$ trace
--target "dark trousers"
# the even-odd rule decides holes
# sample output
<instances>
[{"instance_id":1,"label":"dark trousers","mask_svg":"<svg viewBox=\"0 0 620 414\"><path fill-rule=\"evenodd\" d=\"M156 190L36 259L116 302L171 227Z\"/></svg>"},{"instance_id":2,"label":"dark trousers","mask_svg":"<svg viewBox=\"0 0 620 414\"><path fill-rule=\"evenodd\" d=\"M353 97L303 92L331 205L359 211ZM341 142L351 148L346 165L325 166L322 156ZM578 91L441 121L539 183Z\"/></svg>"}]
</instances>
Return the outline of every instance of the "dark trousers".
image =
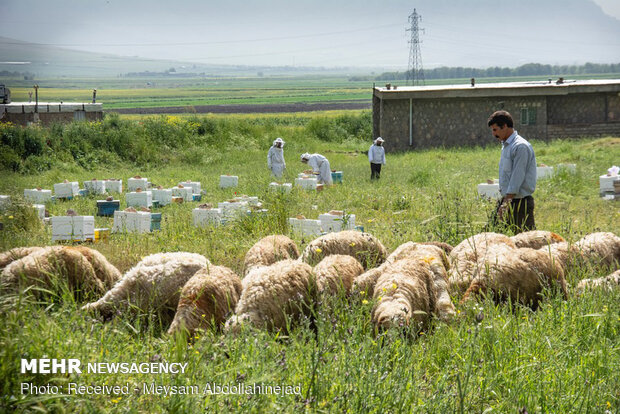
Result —
<instances>
[{"instance_id":1,"label":"dark trousers","mask_svg":"<svg viewBox=\"0 0 620 414\"><path fill-rule=\"evenodd\" d=\"M535 230L534 207L534 200L532 196L528 196L520 199L512 199L509 204L509 208L505 211L502 222L497 222L497 212L501 204L501 199L498 203L495 216L493 219L496 225L504 226L515 234L522 233L520 232Z\"/></svg>"},{"instance_id":2,"label":"dark trousers","mask_svg":"<svg viewBox=\"0 0 620 414\"><path fill-rule=\"evenodd\" d=\"M370 163L371 173L371 180L374 179L379 179L380 177L380 175L382 164L380 164Z\"/></svg>"}]
</instances>

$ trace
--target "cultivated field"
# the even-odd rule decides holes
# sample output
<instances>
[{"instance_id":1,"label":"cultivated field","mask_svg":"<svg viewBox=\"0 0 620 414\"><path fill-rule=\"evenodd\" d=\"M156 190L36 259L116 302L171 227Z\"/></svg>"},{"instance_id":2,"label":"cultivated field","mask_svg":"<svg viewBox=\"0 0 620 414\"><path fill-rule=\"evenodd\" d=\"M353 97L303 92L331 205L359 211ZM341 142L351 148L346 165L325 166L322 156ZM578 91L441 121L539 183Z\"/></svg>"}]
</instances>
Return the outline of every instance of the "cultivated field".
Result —
<instances>
[{"instance_id":1,"label":"cultivated field","mask_svg":"<svg viewBox=\"0 0 620 414\"><path fill-rule=\"evenodd\" d=\"M572 292L579 279L608 275L612 269L583 265L568 273L570 300L563 300L555 291L546 292L542 306L535 312L521 306L497 305L490 301L458 306L459 296L453 296L458 315L451 324L435 322L420 334L395 330L377 334L369 317L374 302L361 297L329 297L313 309L314 315L284 334L248 329L233 337L213 330L200 332L188 345L182 337L167 337L166 328L152 315L136 318L120 315L108 323L84 312L68 293L59 293L43 304L26 295L0 295L0 406L3 411L84 412L196 412L200 411L425 412L620 412L620 290L592 292L578 298ZM290 234L285 219L300 213L311 219L334 208L355 214L359 225L380 239L390 251L407 241L443 241L453 245L483 230L494 204L477 198L476 184L497 176L499 148L489 137L489 146L482 148L437 149L389 155L380 182L370 182L366 152L370 143L370 113L364 112L308 116L158 117L127 119L112 116L99 123L23 129L2 125L0 194L9 194L18 203L24 188L49 188L65 179L82 182L95 178L127 178L138 174L165 188L189 179L201 182L206 192L202 202L221 202L237 194L258 195L269 212L265 217L247 218L218 228L193 228L191 220L192 203L163 207L162 230L146 235L113 235L110 240L92 245L124 272L150 253L180 251L200 253L216 264L241 272L245 253L259 238L276 233ZM577 174L563 173L539 182L535 193L537 228L556 232L572 242L594 231L610 231L620 236L620 208L617 202L604 202L598 196L598 176L618 160L620 138L532 142L539 164L577 163ZM266 191L271 178L265 162L267 149L278 135L285 139L286 181L291 182L304 168L298 157L304 151L326 154L333 168L344 171L344 182L320 193L296 191L282 197ZM73 374L39 375L18 373L20 358L76 358L85 362L187 362L185 374ZM0 231L0 252L16 246L50 245L50 229L40 225L31 211L15 207L1 215L5 230ZM19 383L66 386L70 383L139 387L126 395L22 395ZM204 393L206 384L226 385L253 384L299 386L300 395L216 395ZM72 208L81 214L95 214L96 196L46 206L53 216ZM200 395L160 395L144 391L144 385L199 386ZM239 175L240 185L235 190L218 189L219 174ZM96 227L111 227L111 219L96 217ZM311 238L292 235L301 249Z\"/></svg>"}]
</instances>

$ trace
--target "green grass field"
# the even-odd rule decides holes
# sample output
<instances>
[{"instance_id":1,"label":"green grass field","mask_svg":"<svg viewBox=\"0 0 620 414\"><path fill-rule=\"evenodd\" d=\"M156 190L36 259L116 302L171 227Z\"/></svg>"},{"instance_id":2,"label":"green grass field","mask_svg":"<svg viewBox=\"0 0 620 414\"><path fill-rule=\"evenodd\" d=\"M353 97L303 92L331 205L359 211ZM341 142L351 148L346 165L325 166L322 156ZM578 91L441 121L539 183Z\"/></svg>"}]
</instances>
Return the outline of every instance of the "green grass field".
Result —
<instances>
[{"instance_id":1,"label":"green grass field","mask_svg":"<svg viewBox=\"0 0 620 414\"><path fill-rule=\"evenodd\" d=\"M419 335L395 331L377 335L369 319L373 303L360 298L330 297L315 308L316 335L307 319L286 334L247 329L235 338L213 330L199 333L190 344L164 334L166 327L154 319L122 317L105 322L83 312L69 294L59 293L50 303L38 303L27 295L0 295L0 410L8 412L268 412L519 412L620 412L620 290L595 292L573 298L572 289L580 279L608 275L612 269L583 266L566 275L572 297L567 301L549 291L539 311L485 301L475 305L457 305L457 317L450 325L437 322ZM16 164L18 172L1 170L0 194L9 194L18 203L24 188L49 188L65 179L82 182L94 178L127 178L138 174L165 188L189 179L200 181L206 193L202 201L215 203L231 198L235 193L260 196L269 212L265 217L248 218L217 228L193 228L191 220L192 203L162 207L162 230L148 235L112 235L110 240L92 245L124 272L148 254L166 251L186 251L204 254L211 262L241 272L244 254L261 237L275 233L289 234L285 219L300 213L311 219L333 208L356 214L356 223L380 239L390 251L406 241L443 241L453 245L483 230L494 204L477 198L476 184L497 176L499 147L438 149L387 155L387 164L378 183L369 181L367 130L325 143L314 135L321 121L330 129L345 134L343 114L328 117L270 116L114 119L95 125L70 125L54 131L33 128L21 133L9 128L0 132L19 142L49 141L54 154L42 150L36 162ZM537 228L556 232L572 242L593 231L610 231L620 236L620 205L598 198L598 177L617 161L620 138L532 142L539 164L577 163L577 174L564 173L538 183L535 195ZM271 178L264 158L276 135L286 140L287 182L304 169L298 155L306 151L326 154L333 168L344 171L344 183L317 193L296 190L282 198L266 191ZM40 375L19 373L20 358L78 358L83 362L187 362L187 372L177 375L123 374ZM38 223L30 210L16 207L1 216L0 251L17 246L50 245L50 229ZM139 387L125 395L33 395L20 393L20 383L69 387L69 383ZM233 385L299 385L300 395L204 394L206 384ZM50 214L59 215L71 208L82 214L95 214L97 196L48 204ZM199 395L155 395L143 392L143 384L198 386ZM218 189L219 174L238 174L241 183L237 189ZM114 157L104 150L114 137L122 150L144 151L142 157L121 151ZM96 227L112 227L112 219L96 217ZM307 237L292 235L301 249L310 241ZM348 124L369 114L363 111L348 120ZM93 142L94 148L82 147L77 142Z\"/></svg>"}]
</instances>

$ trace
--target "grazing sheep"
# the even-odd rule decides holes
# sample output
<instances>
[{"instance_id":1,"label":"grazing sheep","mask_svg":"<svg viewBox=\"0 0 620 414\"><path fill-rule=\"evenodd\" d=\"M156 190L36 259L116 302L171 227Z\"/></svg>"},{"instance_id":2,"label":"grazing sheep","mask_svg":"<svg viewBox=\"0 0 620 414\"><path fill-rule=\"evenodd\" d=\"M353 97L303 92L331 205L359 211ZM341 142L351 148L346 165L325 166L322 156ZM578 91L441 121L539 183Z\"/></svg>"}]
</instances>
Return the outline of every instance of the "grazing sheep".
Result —
<instances>
[{"instance_id":1,"label":"grazing sheep","mask_svg":"<svg viewBox=\"0 0 620 414\"><path fill-rule=\"evenodd\" d=\"M36 251L43 249L44 248L34 246L32 247L17 247L7 251L0 253L0 270L4 269L7 266L12 262L16 260L20 259Z\"/></svg>"},{"instance_id":2,"label":"grazing sheep","mask_svg":"<svg viewBox=\"0 0 620 414\"><path fill-rule=\"evenodd\" d=\"M251 281L243 289L235 310L235 314L226 322L225 331L235 333L239 331L242 324L247 323L255 327L273 330L285 330L287 326L287 318L293 320L303 315L308 315L310 305L314 302L316 289L311 267L307 264L299 261L285 260L276 263L270 266L259 268L259 273L253 276Z\"/></svg>"},{"instance_id":3,"label":"grazing sheep","mask_svg":"<svg viewBox=\"0 0 620 414\"><path fill-rule=\"evenodd\" d=\"M453 292L463 292L468 288L476 274L480 263L487 261L493 261L494 257L489 257L489 251L493 250L495 254L501 254L508 253L508 250L516 248L514 242L508 237L501 234L489 232L485 232L472 236L455 246L450 255L449 285ZM500 251L496 248L490 249L491 246L496 246L498 245L502 246Z\"/></svg>"},{"instance_id":4,"label":"grazing sheep","mask_svg":"<svg viewBox=\"0 0 620 414\"><path fill-rule=\"evenodd\" d=\"M598 232L587 235L574 244L575 248L579 250L580 255L586 260L593 261L609 266L620 266L620 238L613 233L609 232Z\"/></svg>"},{"instance_id":5,"label":"grazing sheep","mask_svg":"<svg viewBox=\"0 0 620 414\"><path fill-rule=\"evenodd\" d=\"M566 241L562 237L555 233L541 230L534 230L521 233L512 237L511 238L517 248L526 248L538 249L553 244Z\"/></svg>"},{"instance_id":6,"label":"grazing sheep","mask_svg":"<svg viewBox=\"0 0 620 414\"><path fill-rule=\"evenodd\" d=\"M486 268L478 273L463 296L462 303L478 295L491 292L497 302L502 302L509 298L513 301L537 309L543 289L554 284L560 288L565 299L567 299L568 295L562 266L547 253L542 250L536 250L528 248L515 249L509 254L495 255L495 262L490 262Z\"/></svg>"},{"instance_id":7,"label":"grazing sheep","mask_svg":"<svg viewBox=\"0 0 620 414\"><path fill-rule=\"evenodd\" d=\"M53 246L39 249L26 256L12 262L4 268L0 276L0 283L4 289L15 291L31 286L39 287L60 294L66 286L78 300L88 296L105 292L105 286L97 276L93 267L86 257L80 251L60 246ZM40 290L34 290L35 295L41 296L46 294Z\"/></svg>"},{"instance_id":8,"label":"grazing sheep","mask_svg":"<svg viewBox=\"0 0 620 414\"><path fill-rule=\"evenodd\" d=\"M432 259L405 258L388 265L377 281L374 291L374 298L377 302L372 311L372 321L380 329L403 326L412 326L419 330L424 329L430 320L432 315L436 315L443 320L449 320L455 313L454 306L451 301L447 289L447 281L445 269L439 261Z\"/></svg>"},{"instance_id":9,"label":"grazing sheep","mask_svg":"<svg viewBox=\"0 0 620 414\"><path fill-rule=\"evenodd\" d=\"M295 242L288 237L283 235L271 235L263 238L253 245L246 254L244 262L244 275L247 275L254 267L267 266L282 260L295 259L299 258L299 251Z\"/></svg>"},{"instance_id":10,"label":"grazing sheep","mask_svg":"<svg viewBox=\"0 0 620 414\"><path fill-rule=\"evenodd\" d=\"M365 271L358 260L351 256L345 255L331 255L326 257L314 267L313 271L315 275L318 292L323 293L336 294L341 291L348 295L355 278Z\"/></svg>"},{"instance_id":11,"label":"grazing sheep","mask_svg":"<svg viewBox=\"0 0 620 414\"><path fill-rule=\"evenodd\" d=\"M301 259L302 261L313 266L320 262L324 257L335 254L348 255L356 258L362 265L366 269L377 266L385 261L387 255L387 251L381 242L371 234L350 230L333 233L329 233L314 240L305 247Z\"/></svg>"},{"instance_id":12,"label":"grazing sheep","mask_svg":"<svg viewBox=\"0 0 620 414\"><path fill-rule=\"evenodd\" d=\"M420 259L429 258L433 258L440 262L447 270L449 267L448 260L444 251L439 247L425 243L408 242L399 246L379 267L368 270L354 280L352 290L355 292L364 292L369 297L373 295L374 285L387 266L399 260L406 258L416 258Z\"/></svg>"},{"instance_id":13,"label":"grazing sheep","mask_svg":"<svg viewBox=\"0 0 620 414\"><path fill-rule=\"evenodd\" d=\"M89 262L92 266L96 276L102 283L105 289L107 290L113 287L121 277L121 272L104 257L99 251L83 246L68 246L65 248L75 250L82 254Z\"/></svg>"},{"instance_id":14,"label":"grazing sheep","mask_svg":"<svg viewBox=\"0 0 620 414\"><path fill-rule=\"evenodd\" d=\"M98 301L85 305L82 309L88 311L96 311L106 318L111 317L115 312L128 310L145 312L154 311L166 322L171 320L178 305L181 290L187 281L200 269L210 264L204 256L195 253L177 252L175 253L160 253L149 255L131 269L102 297Z\"/></svg>"},{"instance_id":15,"label":"grazing sheep","mask_svg":"<svg viewBox=\"0 0 620 414\"><path fill-rule=\"evenodd\" d=\"M571 245L567 242L561 242L552 244L542 247L538 250L548 255L554 262L558 263L562 268L565 274L567 273L572 266L575 260L579 255L579 250L574 246L576 245Z\"/></svg>"},{"instance_id":16,"label":"grazing sheep","mask_svg":"<svg viewBox=\"0 0 620 414\"><path fill-rule=\"evenodd\" d=\"M454 247L447 243L443 242L436 242L433 241L429 242L423 242L419 244L426 245L430 245L435 246L440 248L448 255L451 253Z\"/></svg>"},{"instance_id":17,"label":"grazing sheep","mask_svg":"<svg viewBox=\"0 0 620 414\"><path fill-rule=\"evenodd\" d=\"M576 288L576 294L579 295L583 294L586 290L593 289L604 288L610 290L620 287L620 270L618 270L613 273L607 276L593 279L584 279L579 282Z\"/></svg>"},{"instance_id":18,"label":"grazing sheep","mask_svg":"<svg viewBox=\"0 0 620 414\"><path fill-rule=\"evenodd\" d=\"M234 310L242 291L241 280L233 271L226 267L210 265L198 270L188 281L182 289L176 313L168 332L170 334L186 330L190 336L198 329L221 328L229 313Z\"/></svg>"}]
</instances>

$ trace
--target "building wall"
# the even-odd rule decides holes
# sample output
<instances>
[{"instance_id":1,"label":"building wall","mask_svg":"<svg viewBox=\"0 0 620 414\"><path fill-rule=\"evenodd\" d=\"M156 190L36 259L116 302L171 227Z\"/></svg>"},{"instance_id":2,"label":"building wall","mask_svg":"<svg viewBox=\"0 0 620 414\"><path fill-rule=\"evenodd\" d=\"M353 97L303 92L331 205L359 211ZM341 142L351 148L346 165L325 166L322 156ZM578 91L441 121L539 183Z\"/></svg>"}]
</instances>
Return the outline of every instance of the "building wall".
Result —
<instances>
[{"instance_id":1,"label":"building wall","mask_svg":"<svg viewBox=\"0 0 620 414\"><path fill-rule=\"evenodd\" d=\"M571 95L529 96L486 98L461 98L413 99L413 145L409 146L409 99L382 99L373 95L373 134L375 138L380 135L386 140L386 151L403 151L420 148L468 146L483 146L495 143L486 124L488 118L493 111L504 109L511 113L515 121L515 129L526 139L549 140L547 139L593 136L620 135L620 94L603 92ZM522 116L533 116L537 119L533 125L528 124Z\"/></svg>"},{"instance_id":2,"label":"building wall","mask_svg":"<svg viewBox=\"0 0 620 414\"><path fill-rule=\"evenodd\" d=\"M34 113L7 113L1 118L1 122L10 122L17 125L25 126L36 121L37 114L40 124L48 126L54 123L68 123L74 121L74 112L43 112L36 114ZM103 119L103 112L85 112L85 121L97 121Z\"/></svg>"},{"instance_id":3,"label":"building wall","mask_svg":"<svg viewBox=\"0 0 620 414\"><path fill-rule=\"evenodd\" d=\"M416 148L467 146L485 146L494 142L487 124L488 117L496 110L503 109L511 113L515 121L515 127L522 136L533 139L546 139L546 103L544 97L520 97L504 99L472 98L454 99L413 99L413 145L409 146L409 99L384 100L379 134L386 140L386 150L396 150L401 151ZM521 108L529 108L536 112L536 125L521 125Z\"/></svg>"},{"instance_id":4,"label":"building wall","mask_svg":"<svg viewBox=\"0 0 620 414\"><path fill-rule=\"evenodd\" d=\"M563 96L550 96L547 98L548 106L548 121L550 125L588 124L606 122L606 102L608 94L594 93L588 93L584 94Z\"/></svg>"}]
</instances>

